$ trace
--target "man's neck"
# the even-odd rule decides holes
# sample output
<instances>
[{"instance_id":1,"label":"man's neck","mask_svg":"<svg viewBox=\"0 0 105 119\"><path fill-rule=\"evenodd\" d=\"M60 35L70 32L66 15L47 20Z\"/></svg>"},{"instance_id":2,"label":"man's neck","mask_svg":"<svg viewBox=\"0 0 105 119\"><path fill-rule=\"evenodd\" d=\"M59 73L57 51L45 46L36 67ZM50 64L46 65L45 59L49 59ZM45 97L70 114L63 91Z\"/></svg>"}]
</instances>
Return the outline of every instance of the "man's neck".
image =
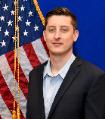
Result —
<instances>
[{"instance_id":1,"label":"man's neck","mask_svg":"<svg viewBox=\"0 0 105 119\"><path fill-rule=\"evenodd\" d=\"M63 56L65 55L61 56L63 55L58 56L50 55L51 65L51 70L53 75L56 75L59 71L66 63L69 59L71 57L72 53L68 54L70 55L67 55Z\"/></svg>"}]
</instances>

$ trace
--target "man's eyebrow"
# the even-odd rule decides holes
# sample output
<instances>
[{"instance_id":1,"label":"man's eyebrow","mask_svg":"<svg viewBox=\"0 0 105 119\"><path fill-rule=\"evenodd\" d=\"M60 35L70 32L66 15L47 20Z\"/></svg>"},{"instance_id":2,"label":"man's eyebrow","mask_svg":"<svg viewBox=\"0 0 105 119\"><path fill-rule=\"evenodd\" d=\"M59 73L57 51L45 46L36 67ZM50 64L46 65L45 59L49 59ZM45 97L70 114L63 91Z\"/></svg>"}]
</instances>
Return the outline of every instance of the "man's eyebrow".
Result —
<instances>
[{"instance_id":1,"label":"man's eyebrow","mask_svg":"<svg viewBox=\"0 0 105 119\"><path fill-rule=\"evenodd\" d=\"M59 26L62 27L72 27L69 25L61 25L63 26Z\"/></svg>"},{"instance_id":2,"label":"man's eyebrow","mask_svg":"<svg viewBox=\"0 0 105 119\"><path fill-rule=\"evenodd\" d=\"M47 26L50 27L57 27L55 26Z\"/></svg>"},{"instance_id":3,"label":"man's eyebrow","mask_svg":"<svg viewBox=\"0 0 105 119\"><path fill-rule=\"evenodd\" d=\"M70 27L72 26L62 25L60 26L58 27ZM57 27L55 26L51 26L53 25L49 26L47 27Z\"/></svg>"}]
</instances>

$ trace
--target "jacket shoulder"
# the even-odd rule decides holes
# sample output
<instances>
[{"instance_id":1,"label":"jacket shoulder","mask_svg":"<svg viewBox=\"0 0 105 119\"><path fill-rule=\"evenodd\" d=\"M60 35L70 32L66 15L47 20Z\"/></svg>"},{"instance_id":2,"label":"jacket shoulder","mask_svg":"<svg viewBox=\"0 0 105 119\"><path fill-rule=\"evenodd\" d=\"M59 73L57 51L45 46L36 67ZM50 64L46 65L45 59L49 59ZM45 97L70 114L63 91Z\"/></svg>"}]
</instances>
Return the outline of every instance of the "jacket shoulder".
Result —
<instances>
[{"instance_id":1,"label":"jacket shoulder","mask_svg":"<svg viewBox=\"0 0 105 119\"><path fill-rule=\"evenodd\" d=\"M88 74L89 73L95 75L101 75L105 74L105 73L102 69L95 65L91 63L90 62L79 58L79 61L80 59L82 63L81 70L83 70Z\"/></svg>"},{"instance_id":2,"label":"jacket shoulder","mask_svg":"<svg viewBox=\"0 0 105 119\"><path fill-rule=\"evenodd\" d=\"M47 63L47 61L35 67L30 71L29 76L36 72L41 72L39 71L44 70L44 67Z\"/></svg>"}]
</instances>

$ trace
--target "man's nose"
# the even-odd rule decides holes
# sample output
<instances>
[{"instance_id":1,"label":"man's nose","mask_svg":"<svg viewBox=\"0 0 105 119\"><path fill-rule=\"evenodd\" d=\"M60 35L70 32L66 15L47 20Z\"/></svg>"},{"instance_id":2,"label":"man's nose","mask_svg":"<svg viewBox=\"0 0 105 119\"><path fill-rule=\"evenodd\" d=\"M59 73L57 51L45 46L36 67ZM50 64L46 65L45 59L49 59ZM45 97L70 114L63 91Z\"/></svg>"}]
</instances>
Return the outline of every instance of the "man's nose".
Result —
<instances>
[{"instance_id":1,"label":"man's nose","mask_svg":"<svg viewBox=\"0 0 105 119\"><path fill-rule=\"evenodd\" d=\"M56 31L54 36L55 38L56 39L60 39L61 35L59 31L60 30Z\"/></svg>"}]
</instances>

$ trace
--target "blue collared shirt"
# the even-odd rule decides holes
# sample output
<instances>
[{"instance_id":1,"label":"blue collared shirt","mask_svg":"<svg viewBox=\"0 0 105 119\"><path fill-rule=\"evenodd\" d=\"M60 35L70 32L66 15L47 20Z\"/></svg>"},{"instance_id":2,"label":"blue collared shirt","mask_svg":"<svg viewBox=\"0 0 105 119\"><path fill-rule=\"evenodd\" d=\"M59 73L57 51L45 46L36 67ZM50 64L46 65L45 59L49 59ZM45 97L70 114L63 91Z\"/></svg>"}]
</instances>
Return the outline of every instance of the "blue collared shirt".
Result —
<instances>
[{"instance_id":1,"label":"blue collared shirt","mask_svg":"<svg viewBox=\"0 0 105 119\"><path fill-rule=\"evenodd\" d=\"M50 63L50 59L49 59L47 64L44 69L43 80L43 92L44 102L45 112L45 116L46 118L44 119L47 119L51 106L54 100L55 96L57 92L60 87L60 86L63 81L63 80L65 77L71 65L75 59L76 57L75 58L74 54L72 54L68 61L66 63L63 67L57 74L58 75L54 76L53 75L51 71Z\"/></svg>"}]
</instances>

